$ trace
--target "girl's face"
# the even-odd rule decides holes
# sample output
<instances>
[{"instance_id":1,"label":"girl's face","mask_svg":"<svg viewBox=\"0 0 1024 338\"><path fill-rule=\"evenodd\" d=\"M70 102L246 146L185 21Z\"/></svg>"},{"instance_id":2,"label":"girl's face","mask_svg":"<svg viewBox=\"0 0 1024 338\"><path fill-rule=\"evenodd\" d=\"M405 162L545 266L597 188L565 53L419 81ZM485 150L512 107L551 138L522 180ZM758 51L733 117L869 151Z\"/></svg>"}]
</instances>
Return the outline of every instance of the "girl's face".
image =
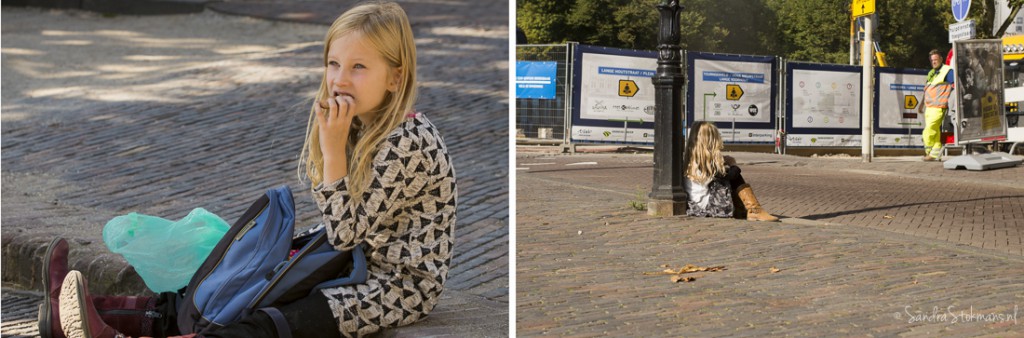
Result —
<instances>
[{"instance_id":1,"label":"girl's face","mask_svg":"<svg viewBox=\"0 0 1024 338\"><path fill-rule=\"evenodd\" d=\"M348 96L352 98L354 114L365 122L373 120L376 109L380 106L387 92L393 92L397 90L400 77L400 69L392 69L380 53L363 37L362 33L353 32L345 34L330 42L327 57L326 77L329 97L333 99L337 96Z\"/></svg>"}]
</instances>

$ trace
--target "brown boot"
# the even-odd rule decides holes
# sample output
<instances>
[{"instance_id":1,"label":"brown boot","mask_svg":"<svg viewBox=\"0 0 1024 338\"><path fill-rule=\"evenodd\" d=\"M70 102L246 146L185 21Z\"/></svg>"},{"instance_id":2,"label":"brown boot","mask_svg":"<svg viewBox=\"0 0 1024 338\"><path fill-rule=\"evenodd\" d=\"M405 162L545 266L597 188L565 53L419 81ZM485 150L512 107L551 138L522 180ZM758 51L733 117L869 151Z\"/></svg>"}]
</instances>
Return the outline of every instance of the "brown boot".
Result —
<instances>
[{"instance_id":1,"label":"brown boot","mask_svg":"<svg viewBox=\"0 0 1024 338\"><path fill-rule=\"evenodd\" d=\"M85 279L79 271L73 270L67 274L62 284L59 299L59 306L61 327L65 335L70 338L115 338L126 336L104 323L97 310L90 300Z\"/></svg>"},{"instance_id":2,"label":"brown boot","mask_svg":"<svg viewBox=\"0 0 1024 338\"><path fill-rule=\"evenodd\" d=\"M747 220L758 221L767 221L774 222L780 220L776 217L771 215L764 210L754 195L749 184L742 184L737 191L737 196L742 200L743 204L747 211Z\"/></svg>"},{"instance_id":3,"label":"brown boot","mask_svg":"<svg viewBox=\"0 0 1024 338\"><path fill-rule=\"evenodd\" d=\"M62 238L56 238L50 244L45 254L42 280L44 289L44 302L39 306L38 331L41 338L66 338L61 326L59 311L59 297L64 279L68 273L68 257L69 247L67 242ZM155 311L155 298L147 297L113 296L96 296L88 299L97 310L104 322L131 336L147 336L152 335L153 318L160 315Z\"/></svg>"}]
</instances>

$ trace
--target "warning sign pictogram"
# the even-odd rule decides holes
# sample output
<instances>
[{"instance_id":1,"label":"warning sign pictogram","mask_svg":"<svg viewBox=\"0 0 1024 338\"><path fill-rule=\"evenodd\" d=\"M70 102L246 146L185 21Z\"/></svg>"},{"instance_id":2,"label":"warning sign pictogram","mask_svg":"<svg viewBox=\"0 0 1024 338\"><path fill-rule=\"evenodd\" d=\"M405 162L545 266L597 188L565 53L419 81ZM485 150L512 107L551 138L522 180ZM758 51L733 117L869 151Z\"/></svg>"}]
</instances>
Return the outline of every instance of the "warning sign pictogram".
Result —
<instances>
[{"instance_id":1,"label":"warning sign pictogram","mask_svg":"<svg viewBox=\"0 0 1024 338\"><path fill-rule=\"evenodd\" d=\"M918 101L915 95L905 95L904 99L905 105L904 104L904 109L913 109L917 107L918 103Z\"/></svg>"},{"instance_id":2,"label":"warning sign pictogram","mask_svg":"<svg viewBox=\"0 0 1024 338\"><path fill-rule=\"evenodd\" d=\"M638 89L636 83L632 80L619 80L619 90L618 95L625 97L633 97L637 93Z\"/></svg>"},{"instance_id":3,"label":"warning sign pictogram","mask_svg":"<svg viewBox=\"0 0 1024 338\"><path fill-rule=\"evenodd\" d=\"M726 87L726 96L727 100L739 100L744 93L742 89L739 85L733 84L728 84Z\"/></svg>"}]
</instances>

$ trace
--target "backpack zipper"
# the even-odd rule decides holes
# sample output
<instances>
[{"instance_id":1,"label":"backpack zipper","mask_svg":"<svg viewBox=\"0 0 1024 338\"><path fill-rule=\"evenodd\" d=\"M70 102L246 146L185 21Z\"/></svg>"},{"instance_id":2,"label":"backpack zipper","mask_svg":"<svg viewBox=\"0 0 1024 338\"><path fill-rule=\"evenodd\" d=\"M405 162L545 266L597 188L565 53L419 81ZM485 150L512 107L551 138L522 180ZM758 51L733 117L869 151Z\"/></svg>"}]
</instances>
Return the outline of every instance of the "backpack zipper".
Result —
<instances>
[{"instance_id":1,"label":"backpack zipper","mask_svg":"<svg viewBox=\"0 0 1024 338\"><path fill-rule=\"evenodd\" d=\"M264 206L261 211L257 213L255 217L248 222L236 235L234 239L236 241L240 240L252 227L254 227L257 219L266 209L270 203L268 205Z\"/></svg>"},{"instance_id":2,"label":"backpack zipper","mask_svg":"<svg viewBox=\"0 0 1024 338\"><path fill-rule=\"evenodd\" d=\"M275 271L276 278L269 283L254 299L248 306L250 309L259 304L267 295L280 281L285 274L306 255L321 245L326 241L325 232L322 232L308 243L298 252L290 258L285 260L287 263L280 272Z\"/></svg>"},{"instance_id":3,"label":"backpack zipper","mask_svg":"<svg viewBox=\"0 0 1024 338\"><path fill-rule=\"evenodd\" d=\"M268 203L262 207L260 211L239 231L239 234L243 234L254 226L256 219L267 210L272 201L268 201ZM223 261L225 255L221 254L217 261L217 262L199 282L197 285L202 285L210 275ZM190 296L192 306L196 308L196 312L202 317L205 318L205 317L196 304L195 299L196 294L195 290L191 290L192 294ZM225 253L229 252L234 243L242 237L236 234L235 240L230 242L224 252ZM214 292L219 294L219 288Z\"/></svg>"}]
</instances>

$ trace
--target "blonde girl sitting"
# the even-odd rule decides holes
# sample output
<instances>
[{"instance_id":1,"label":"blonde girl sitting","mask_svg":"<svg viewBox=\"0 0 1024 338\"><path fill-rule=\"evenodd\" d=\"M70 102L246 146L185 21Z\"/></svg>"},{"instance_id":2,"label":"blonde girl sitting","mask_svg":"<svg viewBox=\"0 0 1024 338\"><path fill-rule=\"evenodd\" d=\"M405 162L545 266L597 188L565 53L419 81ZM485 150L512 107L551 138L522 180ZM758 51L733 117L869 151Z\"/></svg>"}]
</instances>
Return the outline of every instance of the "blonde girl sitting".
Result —
<instances>
[{"instance_id":1,"label":"blonde girl sitting","mask_svg":"<svg viewBox=\"0 0 1024 338\"><path fill-rule=\"evenodd\" d=\"M337 250L349 250L358 245L365 245L369 275L365 284L324 289L280 308L293 337L353 337L371 334L385 328L407 325L422 319L436 306L444 287L453 251L457 196L455 173L445 144L434 125L423 115L413 111L416 94L416 50L408 17L396 3L370 3L356 6L340 16L327 31L323 59L324 74L310 113L305 143L300 159L299 170L311 181L313 198L318 206L331 243ZM81 274L73 270L64 280L60 307L61 327L68 337L114 337L122 334L103 322L91 301ZM267 314L258 313L205 335L209 337L279 337L279 329ZM140 316L138 321L153 320Z\"/></svg>"},{"instance_id":2,"label":"blonde girl sitting","mask_svg":"<svg viewBox=\"0 0 1024 338\"><path fill-rule=\"evenodd\" d=\"M685 174L684 186L689 196L687 215L703 217L731 217L735 215L754 221L778 221L778 218L764 211L754 195L751 186L745 182L735 161L732 157L722 155L721 150L725 148L719 132L712 122L696 121L690 128L687 141L686 160L688 164Z\"/></svg>"}]
</instances>

